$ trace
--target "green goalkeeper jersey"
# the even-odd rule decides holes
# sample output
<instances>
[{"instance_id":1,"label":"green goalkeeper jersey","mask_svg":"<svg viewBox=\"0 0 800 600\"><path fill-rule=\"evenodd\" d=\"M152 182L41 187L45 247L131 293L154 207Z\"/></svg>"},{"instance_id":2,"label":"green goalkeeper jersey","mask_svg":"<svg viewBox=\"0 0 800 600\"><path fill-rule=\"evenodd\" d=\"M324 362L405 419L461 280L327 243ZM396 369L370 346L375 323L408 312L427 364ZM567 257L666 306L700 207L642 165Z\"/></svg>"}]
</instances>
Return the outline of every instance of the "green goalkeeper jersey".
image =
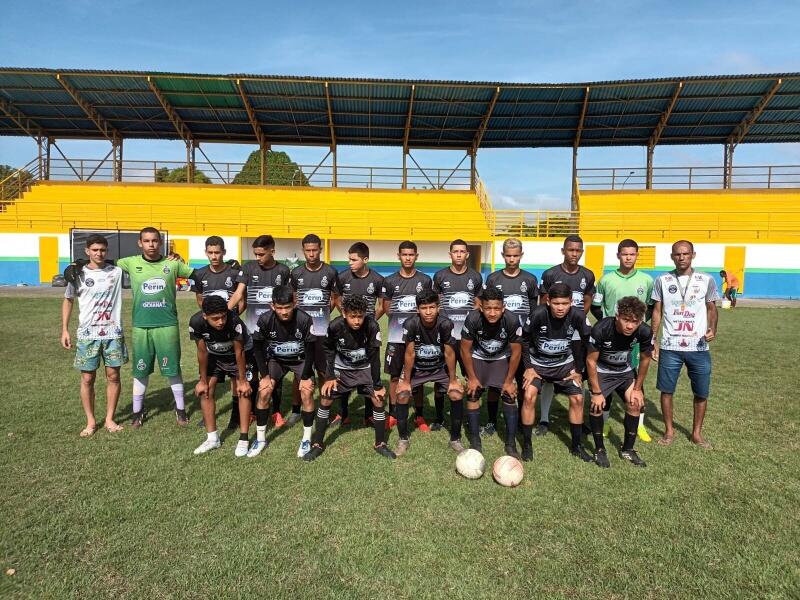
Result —
<instances>
[{"instance_id":1,"label":"green goalkeeper jersey","mask_svg":"<svg viewBox=\"0 0 800 600\"><path fill-rule=\"evenodd\" d=\"M615 316L617 303L621 298L628 296L635 296L647 306L653 303L651 297L654 283L652 277L645 272L635 269L625 276L617 270L609 273L602 277L597 285L592 304L602 308L604 316Z\"/></svg>"},{"instance_id":2,"label":"green goalkeeper jersey","mask_svg":"<svg viewBox=\"0 0 800 600\"><path fill-rule=\"evenodd\" d=\"M129 274L133 296L132 325L139 328L151 328L178 325L176 303L176 278L181 277L190 277L194 270L184 263L176 260L169 260L163 257L156 261L150 261L139 255L119 259L116 264L125 272Z\"/></svg>"}]
</instances>

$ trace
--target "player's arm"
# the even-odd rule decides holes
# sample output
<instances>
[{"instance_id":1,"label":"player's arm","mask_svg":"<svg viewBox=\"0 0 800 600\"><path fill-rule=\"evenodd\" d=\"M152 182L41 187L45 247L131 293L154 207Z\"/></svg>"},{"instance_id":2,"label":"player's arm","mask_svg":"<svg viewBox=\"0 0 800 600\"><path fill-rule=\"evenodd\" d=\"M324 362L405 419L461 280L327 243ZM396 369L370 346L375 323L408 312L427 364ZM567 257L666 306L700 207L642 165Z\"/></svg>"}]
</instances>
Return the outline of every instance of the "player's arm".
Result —
<instances>
[{"instance_id":1,"label":"player's arm","mask_svg":"<svg viewBox=\"0 0 800 600\"><path fill-rule=\"evenodd\" d=\"M208 350L205 342L202 338L196 339L197 353L197 358L199 370L199 380L195 387L195 394L197 397L202 399L208 392L208 377L207 373L208 367Z\"/></svg>"},{"instance_id":2,"label":"player's arm","mask_svg":"<svg viewBox=\"0 0 800 600\"><path fill-rule=\"evenodd\" d=\"M583 297L584 305L583 309L586 316L588 315L592 306L593 294L591 293L585 293Z\"/></svg>"},{"instance_id":3,"label":"player's arm","mask_svg":"<svg viewBox=\"0 0 800 600\"><path fill-rule=\"evenodd\" d=\"M605 399L602 393L597 372L597 363L599 356L599 351L591 345L586 356L586 366L590 387L591 396L590 413L595 416L601 414L605 405Z\"/></svg>"},{"instance_id":4,"label":"player's arm","mask_svg":"<svg viewBox=\"0 0 800 600\"><path fill-rule=\"evenodd\" d=\"M246 396L250 394L250 385L246 378L246 360L244 346L241 340L235 339L233 344L236 359L237 371L236 391L239 396Z\"/></svg>"},{"instance_id":5,"label":"player's arm","mask_svg":"<svg viewBox=\"0 0 800 600\"><path fill-rule=\"evenodd\" d=\"M383 298L381 302L382 307L382 315L389 315L391 311L390 310L391 301L387 298Z\"/></svg>"},{"instance_id":6,"label":"player's arm","mask_svg":"<svg viewBox=\"0 0 800 600\"><path fill-rule=\"evenodd\" d=\"M593 302L590 309L592 314L598 322L600 320L603 318L603 311L601 306Z\"/></svg>"},{"instance_id":7,"label":"player's arm","mask_svg":"<svg viewBox=\"0 0 800 600\"><path fill-rule=\"evenodd\" d=\"M411 381L412 371L415 361L415 345L413 341L408 341L405 345L404 362L403 377L398 381L397 390L398 394L402 392L407 393L411 393Z\"/></svg>"},{"instance_id":8,"label":"player's arm","mask_svg":"<svg viewBox=\"0 0 800 600\"><path fill-rule=\"evenodd\" d=\"M657 362L659 353L659 346L658 339L661 331L662 311L662 304L660 301L656 300L653 305L651 325L653 336L653 357Z\"/></svg>"},{"instance_id":9,"label":"player's arm","mask_svg":"<svg viewBox=\"0 0 800 600\"><path fill-rule=\"evenodd\" d=\"M508 369L502 390L502 392L512 397L516 395L516 386L515 375L520 363L522 346L519 341L510 342L511 355L509 360Z\"/></svg>"},{"instance_id":10,"label":"player's arm","mask_svg":"<svg viewBox=\"0 0 800 600\"><path fill-rule=\"evenodd\" d=\"M202 309L203 297L202 293L200 292L196 292L195 294L198 307Z\"/></svg>"},{"instance_id":11,"label":"player's arm","mask_svg":"<svg viewBox=\"0 0 800 600\"><path fill-rule=\"evenodd\" d=\"M69 321L72 313L74 298L70 298L64 297L62 302L61 319L62 324L61 345L66 349L72 349L71 338L69 331Z\"/></svg>"},{"instance_id":12,"label":"player's arm","mask_svg":"<svg viewBox=\"0 0 800 600\"><path fill-rule=\"evenodd\" d=\"M474 396L476 391L480 388L480 383L475 373L473 360L472 356L473 340L464 338L462 330L462 338L460 344L460 351L462 359L467 376L467 393L470 397Z\"/></svg>"},{"instance_id":13,"label":"player's arm","mask_svg":"<svg viewBox=\"0 0 800 600\"><path fill-rule=\"evenodd\" d=\"M530 350L531 346L536 344L536 335L538 335L538 328L531 327L531 320L530 316L523 329L521 340L521 360L524 368L523 379L523 387L528 386L534 379L538 378L538 374L535 370L531 361L531 354Z\"/></svg>"},{"instance_id":14,"label":"player's arm","mask_svg":"<svg viewBox=\"0 0 800 600\"><path fill-rule=\"evenodd\" d=\"M708 343L715 338L717 329L718 319L718 313L716 305L714 301L708 302L707 300L706 304L708 328L705 334L705 338Z\"/></svg>"},{"instance_id":15,"label":"player's arm","mask_svg":"<svg viewBox=\"0 0 800 600\"><path fill-rule=\"evenodd\" d=\"M246 292L247 286L245 282L239 281L237 279L237 286L228 301L228 309L232 310L236 307L240 307L240 315L246 308Z\"/></svg>"}]
</instances>

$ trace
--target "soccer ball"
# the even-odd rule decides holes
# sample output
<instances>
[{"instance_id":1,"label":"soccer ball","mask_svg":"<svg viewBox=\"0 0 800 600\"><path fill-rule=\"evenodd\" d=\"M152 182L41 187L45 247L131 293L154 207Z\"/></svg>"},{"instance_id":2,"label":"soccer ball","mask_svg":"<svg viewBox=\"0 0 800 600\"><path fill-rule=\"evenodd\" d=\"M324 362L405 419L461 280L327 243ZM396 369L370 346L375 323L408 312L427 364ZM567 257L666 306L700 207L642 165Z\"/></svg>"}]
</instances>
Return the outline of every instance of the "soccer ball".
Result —
<instances>
[{"instance_id":1,"label":"soccer ball","mask_svg":"<svg viewBox=\"0 0 800 600\"><path fill-rule=\"evenodd\" d=\"M486 465L483 455L475 449L469 449L460 453L456 459L456 469L459 474L468 479L479 479L485 471Z\"/></svg>"},{"instance_id":2,"label":"soccer ball","mask_svg":"<svg viewBox=\"0 0 800 600\"><path fill-rule=\"evenodd\" d=\"M521 462L517 459L511 456L502 456L495 461L493 465L493 477L496 482L505 487L515 487L519 485L523 478L524 472Z\"/></svg>"}]
</instances>

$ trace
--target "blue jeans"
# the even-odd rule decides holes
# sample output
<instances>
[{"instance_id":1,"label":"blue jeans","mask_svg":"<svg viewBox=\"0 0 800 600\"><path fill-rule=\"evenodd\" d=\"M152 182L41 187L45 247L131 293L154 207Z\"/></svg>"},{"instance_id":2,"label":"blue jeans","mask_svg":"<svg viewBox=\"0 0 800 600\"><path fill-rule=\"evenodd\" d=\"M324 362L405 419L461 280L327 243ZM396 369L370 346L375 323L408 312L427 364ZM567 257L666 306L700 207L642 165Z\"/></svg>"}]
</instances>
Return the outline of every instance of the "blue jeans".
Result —
<instances>
[{"instance_id":1,"label":"blue jeans","mask_svg":"<svg viewBox=\"0 0 800 600\"><path fill-rule=\"evenodd\" d=\"M659 355L657 381L657 388L664 393L673 394L683 365L686 365L692 391L696 397L705 399L709 397L710 380L712 363L709 351L678 351L661 349Z\"/></svg>"}]
</instances>

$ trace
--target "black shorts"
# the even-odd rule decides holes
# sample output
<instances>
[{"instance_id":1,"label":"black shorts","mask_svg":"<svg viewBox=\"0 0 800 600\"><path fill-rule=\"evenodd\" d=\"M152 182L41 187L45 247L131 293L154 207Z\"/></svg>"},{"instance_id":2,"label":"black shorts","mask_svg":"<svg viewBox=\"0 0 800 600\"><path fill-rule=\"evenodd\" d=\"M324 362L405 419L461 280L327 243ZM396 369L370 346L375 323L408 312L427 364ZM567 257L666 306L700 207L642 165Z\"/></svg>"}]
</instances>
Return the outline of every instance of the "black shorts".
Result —
<instances>
[{"instance_id":1,"label":"black shorts","mask_svg":"<svg viewBox=\"0 0 800 600\"><path fill-rule=\"evenodd\" d=\"M285 365L271 358L267 366L269 375L276 383L280 383L287 374L291 372L295 377L295 381L299 382L302 378L303 366L303 362L295 365Z\"/></svg>"},{"instance_id":2,"label":"black shorts","mask_svg":"<svg viewBox=\"0 0 800 600\"><path fill-rule=\"evenodd\" d=\"M605 399L604 411L610 410L613 395L614 391L625 402L625 392L634 384L636 377L636 372L632 370L620 373L616 373L598 372L598 379L601 392Z\"/></svg>"},{"instance_id":3,"label":"black shorts","mask_svg":"<svg viewBox=\"0 0 800 600\"><path fill-rule=\"evenodd\" d=\"M562 393L568 396L579 395L583 396L583 390L572 380L564 381L565 378L569 376L574 367L574 363L570 362L569 364L553 367L538 366L534 365L534 369L540 377L533 380L532 384L540 393L544 383L551 383L554 387L554 393Z\"/></svg>"},{"instance_id":4,"label":"black shorts","mask_svg":"<svg viewBox=\"0 0 800 600\"><path fill-rule=\"evenodd\" d=\"M372 396L374 392L374 383L372 380L371 369L352 370L341 369L335 372L337 383L337 389L331 393L331 399L337 399L343 397L348 397L354 389L359 395L366 396Z\"/></svg>"},{"instance_id":5,"label":"black shorts","mask_svg":"<svg viewBox=\"0 0 800 600\"><path fill-rule=\"evenodd\" d=\"M487 361L473 356L472 360L475 373L482 389L492 389L501 390L503 386L508 373L509 363L509 358L504 358Z\"/></svg>"},{"instance_id":6,"label":"black shorts","mask_svg":"<svg viewBox=\"0 0 800 600\"><path fill-rule=\"evenodd\" d=\"M426 383L434 383L435 392L446 393L450 383L450 379L446 369L443 368L438 370L426 372L414 371L411 378L410 383L412 391Z\"/></svg>"},{"instance_id":7,"label":"black shorts","mask_svg":"<svg viewBox=\"0 0 800 600\"><path fill-rule=\"evenodd\" d=\"M384 372L392 378L399 378L403 370L405 350L406 345L402 343L388 343L386 347L385 356Z\"/></svg>"},{"instance_id":8,"label":"black shorts","mask_svg":"<svg viewBox=\"0 0 800 600\"><path fill-rule=\"evenodd\" d=\"M228 356L215 355L210 353L208 354L207 377L216 378L218 382L224 382L226 375L232 379L238 379L238 369L234 355ZM247 381L251 382L254 378L257 372L255 366L255 362L252 350L245 352L245 376Z\"/></svg>"}]
</instances>

